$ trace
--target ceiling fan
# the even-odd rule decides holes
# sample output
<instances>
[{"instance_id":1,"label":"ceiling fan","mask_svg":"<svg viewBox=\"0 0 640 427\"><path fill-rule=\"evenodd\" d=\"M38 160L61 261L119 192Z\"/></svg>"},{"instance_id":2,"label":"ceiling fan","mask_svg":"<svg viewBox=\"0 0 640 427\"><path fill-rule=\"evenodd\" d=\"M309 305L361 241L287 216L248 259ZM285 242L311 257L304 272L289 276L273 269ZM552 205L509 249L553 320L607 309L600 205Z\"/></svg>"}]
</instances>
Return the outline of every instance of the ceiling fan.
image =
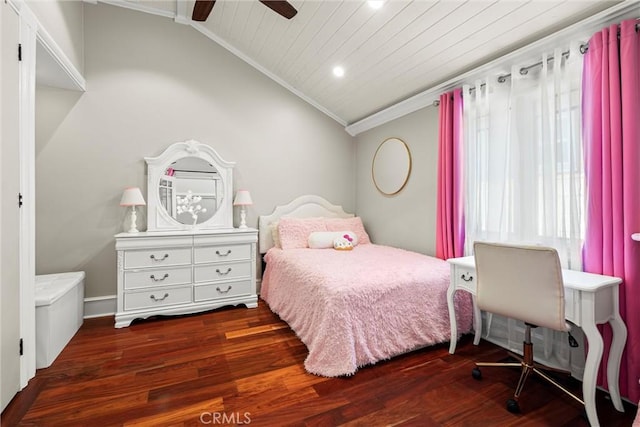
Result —
<instances>
[{"instance_id":1,"label":"ceiling fan","mask_svg":"<svg viewBox=\"0 0 640 427\"><path fill-rule=\"evenodd\" d=\"M291 19L297 14L297 10L287 1L258 0L263 4L282 16L287 19ZM215 3L215 0L196 0L193 10L192 17L193 21L206 21Z\"/></svg>"}]
</instances>

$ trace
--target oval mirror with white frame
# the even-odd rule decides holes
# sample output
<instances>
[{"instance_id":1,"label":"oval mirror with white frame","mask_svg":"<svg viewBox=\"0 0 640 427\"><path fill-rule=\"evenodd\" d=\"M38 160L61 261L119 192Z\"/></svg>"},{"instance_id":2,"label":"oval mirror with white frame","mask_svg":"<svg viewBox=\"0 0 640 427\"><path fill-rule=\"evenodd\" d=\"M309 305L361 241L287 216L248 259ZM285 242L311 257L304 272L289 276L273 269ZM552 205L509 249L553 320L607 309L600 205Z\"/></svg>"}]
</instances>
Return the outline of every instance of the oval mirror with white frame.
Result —
<instances>
[{"instance_id":1,"label":"oval mirror with white frame","mask_svg":"<svg viewBox=\"0 0 640 427\"><path fill-rule=\"evenodd\" d=\"M407 183L411 170L412 163L411 156L408 146L401 139L395 138L389 138L382 142L375 152L372 167L372 176L374 184L379 191L386 195L393 195L399 193Z\"/></svg>"},{"instance_id":2,"label":"oval mirror with white frame","mask_svg":"<svg viewBox=\"0 0 640 427\"><path fill-rule=\"evenodd\" d=\"M233 168L236 163L223 160L213 148L206 144L191 140L172 144L159 157L144 157L148 166L147 215L148 231L159 231L222 228L233 228L232 208Z\"/></svg>"}]
</instances>

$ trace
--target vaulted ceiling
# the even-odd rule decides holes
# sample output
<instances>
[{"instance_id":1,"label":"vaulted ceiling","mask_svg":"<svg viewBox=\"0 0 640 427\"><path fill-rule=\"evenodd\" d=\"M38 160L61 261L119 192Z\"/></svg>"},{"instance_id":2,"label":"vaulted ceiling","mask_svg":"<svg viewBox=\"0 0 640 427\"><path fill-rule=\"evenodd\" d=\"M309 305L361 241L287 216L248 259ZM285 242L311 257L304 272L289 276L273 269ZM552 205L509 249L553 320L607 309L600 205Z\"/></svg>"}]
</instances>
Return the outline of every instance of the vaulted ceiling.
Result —
<instances>
[{"instance_id":1,"label":"vaulted ceiling","mask_svg":"<svg viewBox=\"0 0 640 427\"><path fill-rule=\"evenodd\" d=\"M253 66L344 125L349 125L425 90L434 87L463 73L614 5L620 1L588 0L475 0L467 1L387 0L376 10L365 0L289 0L299 13L290 20L283 18L256 0L218 0L205 23L192 21L191 14L195 2L187 0L99 0L108 3L175 18L176 22L191 25ZM332 72L336 65L344 68L344 77L338 78Z\"/></svg>"}]
</instances>

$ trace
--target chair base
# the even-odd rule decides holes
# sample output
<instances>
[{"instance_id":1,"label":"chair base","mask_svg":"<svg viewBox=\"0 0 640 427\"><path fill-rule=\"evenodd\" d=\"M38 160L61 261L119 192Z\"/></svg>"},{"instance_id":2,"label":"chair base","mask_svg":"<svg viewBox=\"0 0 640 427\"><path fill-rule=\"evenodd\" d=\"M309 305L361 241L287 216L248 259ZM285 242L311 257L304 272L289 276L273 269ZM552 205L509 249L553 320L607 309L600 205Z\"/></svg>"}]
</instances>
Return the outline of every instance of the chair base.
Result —
<instances>
[{"instance_id":1,"label":"chair base","mask_svg":"<svg viewBox=\"0 0 640 427\"><path fill-rule=\"evenodd\" d=\"M483 377L479 367L513 367L521 369L521 374L513 398L508 400L506 405L509 412L516 413L520 412L518 401L527 379L531 373L536 374L584 406L584 401L579 398L574 394L547 375L542 369L568 374L570 374L568 371L544 366L533 361L533 347L532 343L524 341L524 356L521 357L513 353L509 352L510 356L518 360L518 362L493 363L487 362L477 362L475 367L472 371L472 375L474 379L479 380Z\"/></svg>"}]
</instances>

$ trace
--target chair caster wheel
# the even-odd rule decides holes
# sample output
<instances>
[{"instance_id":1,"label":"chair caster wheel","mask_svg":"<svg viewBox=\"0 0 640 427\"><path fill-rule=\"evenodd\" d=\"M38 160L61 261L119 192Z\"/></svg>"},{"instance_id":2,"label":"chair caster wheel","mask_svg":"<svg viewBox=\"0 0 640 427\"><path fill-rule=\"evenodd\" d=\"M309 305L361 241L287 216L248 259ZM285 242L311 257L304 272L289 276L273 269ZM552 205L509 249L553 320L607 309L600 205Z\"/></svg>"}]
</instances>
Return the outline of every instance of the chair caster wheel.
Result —
<instances>
[{"instance_id":1,"label":"chair caster wheel","mask_svg":"<svg viewBox=\"0 0 640 427\"><path fill-rule=\"evenodd\" d=\"M520 410L519 405L517 401L513 399L509 399L508 401L507 399L506 406L507 410L511 413L520 413Z\"/></svg>"},{"instance_id":2,"label":"chair caster wheel","mask_svg":"<svg viewBox=\"0 0 640 427\"><path fill-rule=\"evenodd\" d=\"M482 378L482 374L479 368L478 367L474 367L472 371L472 377L477 380L479 380Z\"/></svg>"}]
</instances>

